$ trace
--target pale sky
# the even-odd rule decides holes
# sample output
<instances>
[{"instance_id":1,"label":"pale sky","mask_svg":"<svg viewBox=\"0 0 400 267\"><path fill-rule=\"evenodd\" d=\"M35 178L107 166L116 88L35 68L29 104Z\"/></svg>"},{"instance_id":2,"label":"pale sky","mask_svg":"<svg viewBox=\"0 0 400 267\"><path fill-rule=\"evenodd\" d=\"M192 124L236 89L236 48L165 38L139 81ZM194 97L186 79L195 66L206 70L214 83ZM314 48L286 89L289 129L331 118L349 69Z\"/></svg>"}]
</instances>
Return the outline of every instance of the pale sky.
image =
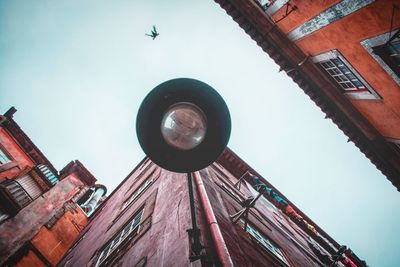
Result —
<instances>
[{"instance_id":1,"label":"pale sky","mask_svg":"<svg viewBox=\"0 0 400 267\"><path fill-rule=\"evenodd\" d=\"M158 84L172 78L185 77L198 79L214 87L224 98L230 110L232 119L232 134L228 146L283 193L338 242L348 246L371 266L400 266L400 231L398 226L400 218L400 193L352 143L347 143L347 138L299 88L286 74L278 72L278 67L225 12L222 8L211 0L173 1L11 1L0 1L0 111L2 115L11 105L19 109L14 118L59 171L72 159L79 159L111 192L144 157L136 138L135 121L137 110L144 96ZM143 35L151 30L152 25L156 25L161 35L154 40Z\"/></svg>"}]
</instances>

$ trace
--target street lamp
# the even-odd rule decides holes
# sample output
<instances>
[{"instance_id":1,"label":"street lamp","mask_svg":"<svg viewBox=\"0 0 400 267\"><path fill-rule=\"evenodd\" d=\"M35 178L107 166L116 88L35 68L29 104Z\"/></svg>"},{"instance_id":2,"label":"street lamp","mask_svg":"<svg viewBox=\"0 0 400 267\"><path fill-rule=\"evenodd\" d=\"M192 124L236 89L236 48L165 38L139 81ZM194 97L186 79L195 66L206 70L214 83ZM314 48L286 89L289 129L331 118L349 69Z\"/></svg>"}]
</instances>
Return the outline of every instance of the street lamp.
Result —
<instances>
[{"instance_id":1,"label":"street lamp","mask_svg":"<svg viewBox=\"0 0 400 267\"><path fill-rule=\"evenodd\" d=\"M208 166L214 162L227 146L231 130L231 121L229 111L226 104L220 95L210 86L200 81L186 78L168 80L154 88L144 99L139 109L136 122L136 129L139 142L143 150L152 161L161 167L174 172L187 173L189 198L192 223L192 229L187 230L192 243L192 255L188 258L192 261L200 259L203 247L200 242L200 230L197 226L195 213L192 180L192 172L200 170Z\"/></svg>"}]
</instances>

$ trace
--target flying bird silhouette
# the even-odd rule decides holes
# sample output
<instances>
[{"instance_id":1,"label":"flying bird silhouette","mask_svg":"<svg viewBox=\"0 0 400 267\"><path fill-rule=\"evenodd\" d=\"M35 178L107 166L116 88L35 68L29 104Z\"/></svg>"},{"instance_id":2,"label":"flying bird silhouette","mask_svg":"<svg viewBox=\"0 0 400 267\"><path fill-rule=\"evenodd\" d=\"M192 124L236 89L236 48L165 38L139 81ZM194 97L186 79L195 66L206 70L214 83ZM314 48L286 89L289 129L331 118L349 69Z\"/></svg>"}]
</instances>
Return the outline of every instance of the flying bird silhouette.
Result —
<instances>
[{"instance_id":1,"label":"flying bird silhouette","mask_svg":"<svg viewBox=\"0 0 400 267\"><path fill-rule=\"evenodd\" d=\"M160 34L158 33L156 28L153 24L153 30L152 28L151 34L147 34L147 33L144 35L151 37L152 37L153 40Z\"/></svg>"}]
</instances>

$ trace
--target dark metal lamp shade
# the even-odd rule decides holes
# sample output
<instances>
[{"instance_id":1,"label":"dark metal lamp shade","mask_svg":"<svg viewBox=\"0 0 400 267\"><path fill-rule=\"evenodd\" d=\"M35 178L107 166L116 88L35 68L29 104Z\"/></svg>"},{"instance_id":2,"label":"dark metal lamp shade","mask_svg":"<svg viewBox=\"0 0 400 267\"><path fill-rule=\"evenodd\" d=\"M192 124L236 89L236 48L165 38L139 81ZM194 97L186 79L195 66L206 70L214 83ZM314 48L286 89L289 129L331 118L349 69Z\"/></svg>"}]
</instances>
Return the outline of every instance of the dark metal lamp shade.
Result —
<instances>
[{"instance_id":1,"label":"dark metal lamp shade","mask_svg":"<svg viewBox=\"0 0 400 267\"><path fill-rule=\"evenodd\" d=\"M229 111L226 104L220 95L210 86L200 81L186 78L168 80L154 88L144 99L139 109L136 124L136 130L140 145L148 157L159 166L171 171L184 173L196 171L205 168L215 161L225 148L229 140L231 129L231 121Z\"/></svg>"}]
</instances>

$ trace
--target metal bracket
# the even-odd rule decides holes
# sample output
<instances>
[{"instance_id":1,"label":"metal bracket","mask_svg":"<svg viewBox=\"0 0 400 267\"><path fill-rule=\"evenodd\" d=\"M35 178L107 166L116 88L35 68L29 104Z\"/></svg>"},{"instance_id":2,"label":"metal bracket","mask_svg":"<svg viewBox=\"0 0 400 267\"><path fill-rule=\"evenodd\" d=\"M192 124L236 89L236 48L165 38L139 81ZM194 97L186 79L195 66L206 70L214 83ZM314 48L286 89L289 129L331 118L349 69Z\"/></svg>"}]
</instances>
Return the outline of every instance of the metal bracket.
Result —
<instances>
[{"instance_id":1,"label":"metal bracket","mask_svg":"<svg viewBox=\"0 0 400 267\"><path fill-rule=\"evenodd\" d=\"M289 14L298 9L297 6L293 5L289 2L287 4L286 2L286 7L285 14L279 19L274 22L277 23L279 22L288 16Z\"/></svg>"},{"instance_id":2,"label":"metal bracket","mask_svg":"<svg viewBox=\"0 0 400 267\"><path fill-rule=\"evenodd\" d=\"M242 205L244 208L238 212L231 215L230 216L232 222L236 224L241 218L244 218L244 228L246 231L248 220L248 215L250 208L254 207L255 204L258 199L262 196L266 189L266 187L260 188L258 196L255 198L250 197L243 202Z\"/></svg>"},{"instance_id":3,"label":"metal bracket","mask_svg":"<svg viewBox=\"0 0 400 267\"><path fill-rule=\"evenodd\" d=\"M249 173L251 173L247 170L234 185L234 187L238 189L239 191L241 186L241 185L243 181L245 175Z\"/></svg>"}]
</instances>

